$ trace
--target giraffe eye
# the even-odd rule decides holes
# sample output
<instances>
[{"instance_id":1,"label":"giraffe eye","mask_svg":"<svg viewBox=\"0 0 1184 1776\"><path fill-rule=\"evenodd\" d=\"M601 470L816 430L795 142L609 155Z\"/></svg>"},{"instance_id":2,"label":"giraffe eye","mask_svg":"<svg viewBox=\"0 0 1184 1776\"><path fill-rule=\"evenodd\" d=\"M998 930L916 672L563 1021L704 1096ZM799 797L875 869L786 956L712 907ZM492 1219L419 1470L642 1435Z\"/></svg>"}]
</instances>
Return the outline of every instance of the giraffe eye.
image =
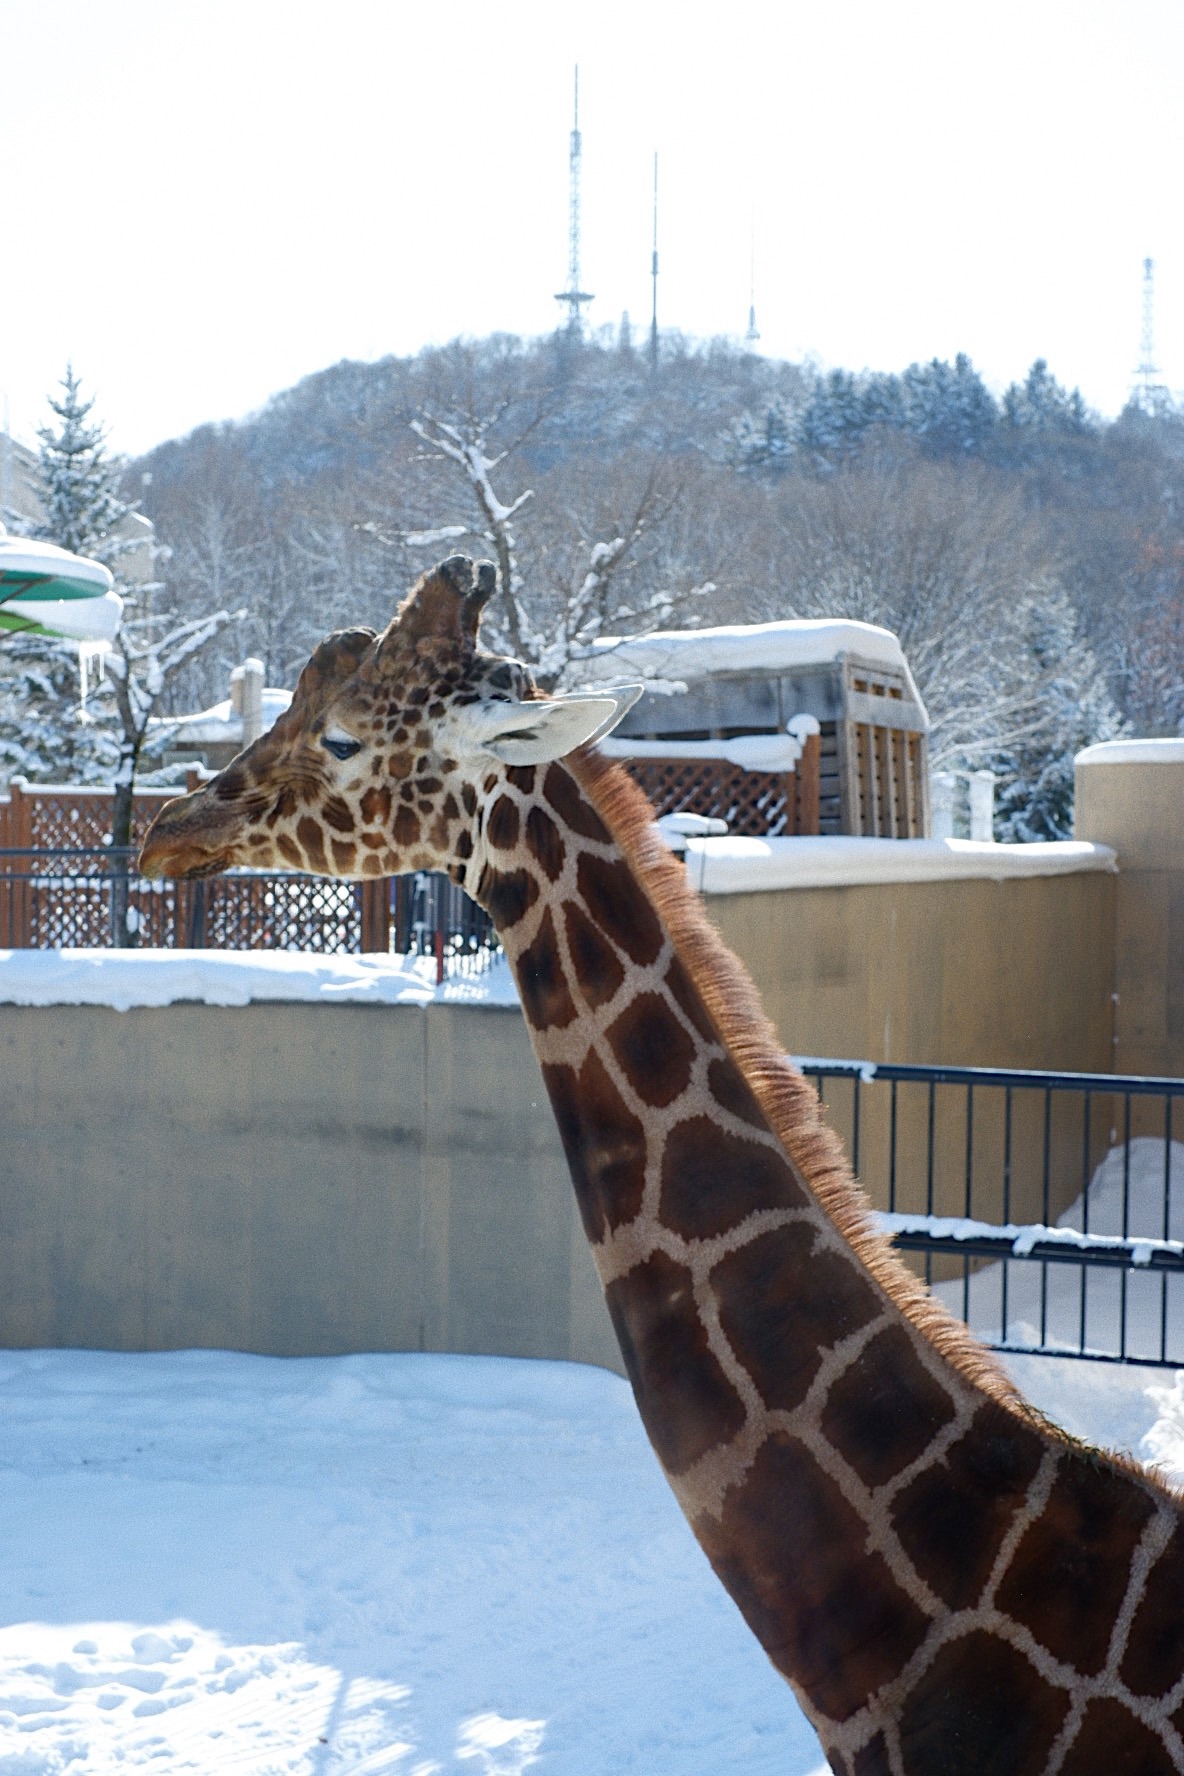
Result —
<instances>
[{"instance_id":1,"label":"giraffe eye","mask_svg":"<svg viewBox=\"0 0 1184 1776\"><path fill-rule=\"evenodd\" d=\"M362 743L352 739L325 736L321 741L322 746L336 758L343 761L354 756L362 750Z\"/></svg>"}]
</instances>

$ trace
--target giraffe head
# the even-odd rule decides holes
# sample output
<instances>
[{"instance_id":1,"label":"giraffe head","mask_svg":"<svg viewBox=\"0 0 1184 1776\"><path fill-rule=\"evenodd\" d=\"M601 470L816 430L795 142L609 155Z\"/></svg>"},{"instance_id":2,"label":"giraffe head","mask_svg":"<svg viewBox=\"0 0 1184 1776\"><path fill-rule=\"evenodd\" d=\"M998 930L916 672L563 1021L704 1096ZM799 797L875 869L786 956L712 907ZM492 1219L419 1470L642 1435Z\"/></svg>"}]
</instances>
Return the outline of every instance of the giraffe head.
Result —
<instances>
[{"instance_id":1,"label":"giraffe head","mask_svg":"<svg viewBox=\"0 0 1184 1776\"><path fill-rule=\"evenodd\" d=\"M366 627L335 632L319 645L301 675L290 707L273 727L202 788L165 806L149 830L139 865L147 876L201 877L238 865L304 869L356 880L424 869L448 870L463 884L481 840L479 808L506 768L556 759L611 729L639 694L640 686L588 696L542 698L525 665L481 651L476 642L482 608L496 587L494 566L455 555L423 576L381 636Z\"/></svg>"}]
</instances>

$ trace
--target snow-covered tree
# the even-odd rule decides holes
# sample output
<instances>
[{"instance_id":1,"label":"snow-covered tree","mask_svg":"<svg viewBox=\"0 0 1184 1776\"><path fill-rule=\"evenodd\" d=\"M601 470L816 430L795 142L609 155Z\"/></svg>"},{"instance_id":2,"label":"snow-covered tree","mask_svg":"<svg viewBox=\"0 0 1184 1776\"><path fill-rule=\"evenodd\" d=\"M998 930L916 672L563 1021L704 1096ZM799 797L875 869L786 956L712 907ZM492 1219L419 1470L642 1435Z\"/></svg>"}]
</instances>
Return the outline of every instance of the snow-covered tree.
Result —
<instances>
[{"instance_id":1,"label":"snow-covered tree","mask_svg":"<svg viewBox=\"0 0 1184 1776\"><path fill-rule=\"evenodd\" d=\"M91 781L101 773L114 787L111 841L117 857L131 845L134 779L147 741L149 719L155 714L169 679L242 613L221 610L180 620L169 613L161 581L130 583L120 578L120 561L129 546L118 530L134 508L118 497L119 465L107 456L103 427L89 421L94 400L82 400L80 381L68 365L61 398L49 402L59 424L41 428L40 493L46 516L40 535L74 552L106 561L124 601L123 622L105 659L102 677L85 712L67 692L60 669L62 650L46 654L35 670L33 661L5 689L11 715L19 713L22 685L29 716L37 709L41 741L35 757L51 776L65 777L79 763ZM0 754L5 739L0 725Z\"/></svg>"},{"instance_id":2,"label":"snow-covered tree","mask_svg":"<svg viewBox=\"0 0 1184 1776\"><path fill-rule=\"evenodd\" d=\"M62 379L60 399L49 396L49 405L59 424L40 427L39 482L45 517L37 535L73 552L103 560L114 572L116 560L127 546L115 533L132 508L119 497L120 466L107 457L103 426L88 422L95 399L82 400L80 380L69 363Z\"/></svg>"},{"instance_id":3,"label":"snow-covered tree","mask_svg":"<svg viewBox=\"0 0 1184 1776\"><path fill-rule=\"evenodd\" d=\"M498 568L499 598L486 615L485 634L490 644L531 665L542 688L579 685L581 660L588 657L597 638L611 633L645 633L661 626L693 600L716 590L711 580L674 589L667 583L636 589L633 597L621 586L621 572L649 526L660 523L680 497L652 465L634 492L616 534L595 536L570 506L565 516L566 536L537 551L539 571L526 580L518 564L517 518L534 498L534 489L525 488L506 503L495 490L491 476L509 457L512 447L497 449L489 439L500 415L439 417L423 410L410 424L430 456L450 464L463 478L480 519L476 532L492 549Z\"/></svg>"},{"instance_id":4,"label":"snow-covered tree","mask_svg":"<svg viewBox=\"0 0 1184 1776\"><path fill-rule=\"evenodd\" d=\"M1106 688L1104 676L1091 648L1080 636L1072 604L1063 588L1050 584L1028 598L1023 615L1030 660L1038 688L1038 717L1028 734L989 761L1002 783L996 798L995 834L1001 841L1020 842L1067 839L1073 836L1074 756L1082 747L1120 735L1124 726Z\"/></svg>"}]
</instances>

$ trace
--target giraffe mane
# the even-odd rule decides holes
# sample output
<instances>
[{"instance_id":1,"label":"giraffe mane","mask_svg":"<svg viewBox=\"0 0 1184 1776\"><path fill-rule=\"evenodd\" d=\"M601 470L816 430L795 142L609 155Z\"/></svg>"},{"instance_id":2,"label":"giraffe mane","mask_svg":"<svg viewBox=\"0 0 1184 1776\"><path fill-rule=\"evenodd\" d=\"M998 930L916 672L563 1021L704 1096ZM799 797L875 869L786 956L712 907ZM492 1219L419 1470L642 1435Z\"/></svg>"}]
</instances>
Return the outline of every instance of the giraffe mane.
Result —
<instances>
[{"instance_id":1,"label":"giraffe mane","mask_svg":"<svg viewBox=\"0 0 1184 1776\"><path fill-rule=\"evenodd\" d=\"M790 1061L745 966L726 945L686 881L685 870L658 836L650 803L621 767L586 747L565 761L600 814L659 914L722 1039L804 1182L873 1279L950 1365L989 1398L1066 1447L1091 1449L1026 1400L993 1354L916 1278L872 1222L869 1201L854 1177L842 1143L824 1118L817 1094ZM1129 1454L1104 1450L1104 1459L1154 1485L1176 1503L1184 1502L1184 1493Z\"/></svg>"}]
</instances>

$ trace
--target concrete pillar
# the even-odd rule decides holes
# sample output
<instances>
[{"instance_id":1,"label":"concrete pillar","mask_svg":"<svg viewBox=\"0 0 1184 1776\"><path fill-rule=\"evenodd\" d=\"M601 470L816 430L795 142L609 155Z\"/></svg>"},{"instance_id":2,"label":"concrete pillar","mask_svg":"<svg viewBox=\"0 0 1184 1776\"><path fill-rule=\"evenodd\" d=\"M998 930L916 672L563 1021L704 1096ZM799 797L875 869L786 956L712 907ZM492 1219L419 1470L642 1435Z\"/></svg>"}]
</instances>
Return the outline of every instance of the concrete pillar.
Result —
<instances>
[{"instance_id":1,"label":"concrete pillar","mask_svg":"<svg viewBox=\"0 0 1184 1776\"><path fill-rule=\"evenodd\" d=\"M996 777L992 771L984 769L972 773L969 780L969 811L970 839L977 841L993 841L993 830L994 800Z\"/></svg>"},{"instance_id":2,"label":"concrete pillar","mask_svg":"<svg viewBox=\"0 0 1184 1776\"><path fill-rule=\"evenodd\" d=\"M263 706L262 701L264 670L262 662L255 658L248 658L243 663L241 684L243 736L244 748L252 744L263 733Z\"/></svg>"},{"instance_id":3,"label":"concrete pillar","mask_svg":"<svg viewBox=\"0 0 1184 1776\"><path fill-rule=\"evenodd\" d=\"M933 773L931 780L932 837L936 839L948 839L954 837L955 799L959 780L956 773Z\"/></svg>"},{"instance_id":4,"label":"concrete pillar","mask_svg":"<svg viewBox=\"0 0 1184 1776\"><path fill-rule=\"evenodd\" d=\"M1115 1070L1124 1073L1184 1076L1184 739L1112 741L1089 747L1076 757L1075 835L1112 846L1118 855L1115 950Z\"/></svg>"}]
</instances>

